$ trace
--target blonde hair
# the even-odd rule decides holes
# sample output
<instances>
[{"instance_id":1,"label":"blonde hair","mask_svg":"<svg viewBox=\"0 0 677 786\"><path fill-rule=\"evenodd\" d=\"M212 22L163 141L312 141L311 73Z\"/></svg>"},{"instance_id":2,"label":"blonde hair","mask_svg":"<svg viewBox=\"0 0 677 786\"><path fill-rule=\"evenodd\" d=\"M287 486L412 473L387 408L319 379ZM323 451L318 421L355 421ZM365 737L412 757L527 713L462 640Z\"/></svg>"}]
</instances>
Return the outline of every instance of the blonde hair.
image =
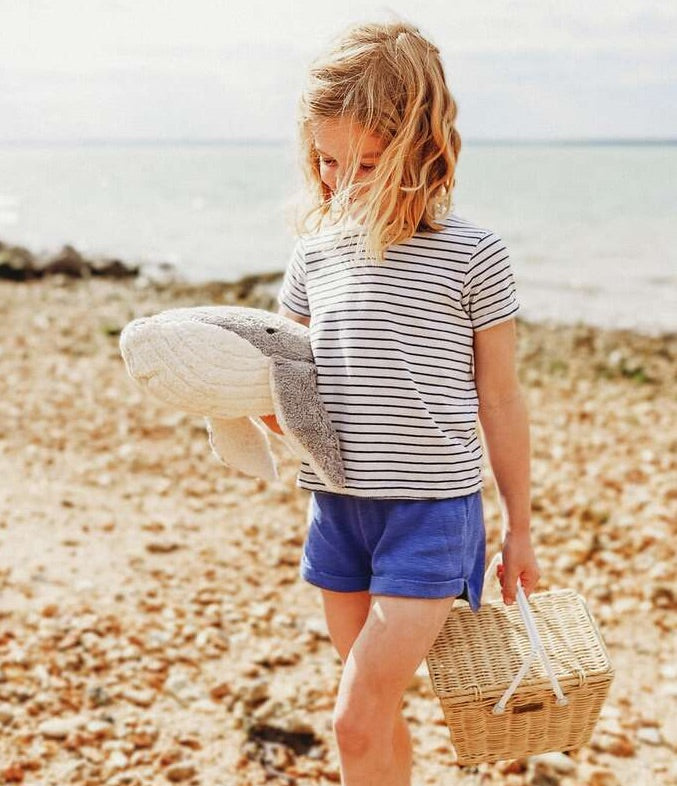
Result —
<instances>
[{"instance_id":1,"label":"blonde hair","mask_svg":"<svg viewBox=\"0 0 677 786\"><path fill-rule=\"evenodd\" d=\"M410 238L418 231L442 229L437 221L451 210L455 168L462 141L454 125L458 108L447 87L439 50L411 24L400 20L386 23L359 23L346 29L326 53L313 61L299 103L298 126L301 163L310 203L297 219L297 232L314 231L327 224L338 226L358 209L365 251L377 262L382 262L387 247ZM377 165L358 185L367 187L358 207L349 207L348 196L355 191L354 180L359 164L356 156L345 189L333 195L320 178L320 156L314 144L313 125L320 120L348 118L359 125L365 134L377 134L386 144Z\"/></svg>"}]
</instances>

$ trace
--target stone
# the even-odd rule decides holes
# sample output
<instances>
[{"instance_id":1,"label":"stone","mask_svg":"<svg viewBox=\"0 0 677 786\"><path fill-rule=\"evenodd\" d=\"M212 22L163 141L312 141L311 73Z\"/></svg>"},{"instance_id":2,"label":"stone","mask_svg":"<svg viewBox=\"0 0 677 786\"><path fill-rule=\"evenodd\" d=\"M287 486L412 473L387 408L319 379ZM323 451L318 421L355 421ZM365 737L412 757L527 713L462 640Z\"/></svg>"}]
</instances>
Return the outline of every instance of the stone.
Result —
<instances>
[{"instance_id":1,"label":"stone","mask_svg":"<svg viewBox=\"0 0 677 786\"><path fill-rule=\"evenodd\" d=\"M647 744L657 746L663 744L663 738L659 729L652 726L646 726L637 729L636 736L639 741Z\"/></svg>"},{"instance_id":2,"label":"stone","mask_svg":"<svg viewBox=\"0 0 677 786\"><path fill-rule=\"evenodd\" d=\"M43 271L44 275L51 275L60 274L72 277L81 277L91 275L91 267L88 262L73 246L66 244L62 248L52 259L46 262L43 267Z\"/></svg>"},{"instance_id":3,"label":"stone","mask_svg":"<svg viewBox=\"0 0 677 786\"><path fill-rule=\"evenodd\" d=\"M216 685L210 689L210 695L212 699L217 700L224 698L232 693L231 685L227 682L223 682Z\"/></svg>"},{"instance_id":4,"label":"stone","mask_svg":"<svg viewBox=\"0 0 677 786\"><path fill-rule=\"evenodd\" d=\"M152 705L155 699L156 695L153 690L147 690L127 688L120 693L121 697L134 704L144 707L148 707Z\"/></svg>"},{"instance_id":5,"label":"stone","mask_svg":"<svg viewBox=\"0 0 677 786\"><path fill-rule=\"evenodd\" d=\"M258 705L264 702L269 696L269 688L268 681L264 679L260 679L251 683L241 686L237 692L237 698L241 700L245 706L250 708Z\"/></svg>"},{"instance_id":6,"label":"stone","mask_svg":"<svg viewBox=\"0 0 677 786\"><path fill-rule=\"evenodd\" d=\"M664 682L660 687L660 692L664 695L670 697L677 697L677 681Z\"/></svg>"},{"instance_id":7,"label":"stone","mask_svg":"<svg viewBox=\"0 0 677 786\"><path fill-rule=\"evenodd\" d=\"M36 261L31 252L27 249L21 246L11 246L0 244L0 278L15 281L24 281L36 278L41 277L42 272L36 264Z\"/></svg>"},{"instance_id":8,"label":"stone","mask_svg":"<svg viewBox=\"0 0 677 786\"><path fill-rule=\"evenodd\" d=\"M71 718L53 718L42 722L38 727L38 732L48 739L64 739L71 733L79 728L83 725L83 719L78 716Z\"/></svg>"},{"instance_id":9,"label":"stone","mask_svg":"<svg viewBox=\"0 0 677 786\"><path fill-rule=\"evenodd\" d=\"M177 762L169 766L165 772L166 778L172 782L180 782L192 778L197 772L197 767L195 763L187 760Z\"/></svg>"},{"instance_id":10,"label":"stone","mask_svg":"<svg viewBox=\"0 0 677 786\"><path fill-rule=\"evenodd\" d=\"M621 786L620 782L616 776L611 770L605 769L598 769L592 771L588 777L587 786Z\"/></svg>"},{"instance_id":11,"label":"stone","mask_svg":"<svg viewBox=\"0 0 677 786\"><path fill-rule=\"evenodd\" d=\"M175 541L165 539L163 540L156 540L147 542L145 547L148 552L156 554L161 554L170 553L181 548L181 544Z\"/></svg>"},{"instance_id":12,"label":"stone","mask_svg":"<svg viewBox=\"0 0 677 786\"><path fill-rule=\"evenodd\" d=\"M560 752L548 752L530 757L529 761L536 765L542 765L560 774L571 774L575 772L577 768L577 763L569 756Z\"/></svg>"},{"instance_id":13,"label":"stone","mask_svg":"<svg viewBox=\"0 0 677 786\"><path fill-rule=\"evenodd\" d=\"M591 745L594 749L611 754L618 757L632 757L635 753L635 747L632 741L626 734L614 735L610 735L602 733L593 738Z\"/></svg>"},{"instance_id":14,"label":"stone","mask_svg":"<svg viewBox=\"0 0 677 786\"><path fill-rule=\"evenodd\" d=\"M16 708L12 704L6 703L2 703L0 706L0 723L5 724L11 723L13 721L17 714Z\"/></svg>"},{"instance_id":15,"label":"stone","mask_svg":"<svg viewBox=\"0 0 677 786\"><path fill-rule=\"evenodd\" d=\"M88 722L85 726L86 731L96 737L105 737L113 734L113 730L112 723L95 719Z\"/></svg>"},{"instance_id":16,"label":"stone","mask_svg":"<svg viewBox=\"0 0 677 786\"><path fill-rule=\"evenodd\" d=\"M125 769L128 766L129 762L127 755L119 750L113 750L108 757L103 768L107 775L110 775L117 771Z\"/></svg>"},{"instance_id":17,"label":"stone","mask_svg":"<svg viewBox=\"0 0 677 786\"><path fill-rule=\"evenodd\" d=\"M181 704L186 706L206 697L200 684L181 672L177 672L170 675L165 683L164 690Z\"/></svg>"},{"instance_id":18,"label":"stone","mask_svg":"<svg viewBox=\"0 0 677 786\"><path fill-rule=\"evenodd\" d=\"M661 727L661 732L666 743L673 748L677 750L677 715L673 713L666 717Z\"/></svg>"}]
</instances>

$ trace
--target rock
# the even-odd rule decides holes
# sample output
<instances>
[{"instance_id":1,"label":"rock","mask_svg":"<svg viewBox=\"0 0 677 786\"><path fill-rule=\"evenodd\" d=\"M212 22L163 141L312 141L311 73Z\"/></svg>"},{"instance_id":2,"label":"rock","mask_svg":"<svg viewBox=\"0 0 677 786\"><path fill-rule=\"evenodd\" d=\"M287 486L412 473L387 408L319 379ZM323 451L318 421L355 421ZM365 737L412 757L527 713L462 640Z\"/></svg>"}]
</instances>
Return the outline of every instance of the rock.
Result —
<instances>
[{"instance_id":1,"label":"rock","mask_svg":"<svg viewBox=\"0 0 677 786\"><path fill-rule=\"evenodd\" d=\"M651 726L645 726L638 729L636 733L637 739L642 742L651 745L660 745L664 742L662 736L658 728Z\"/></svg>"},{"instance_id":2,"label":"rock","mask_svg":"<svg viewBox=\"0 0 677 786\"><path fill-rule=\"evenodd\" d=\"M0 723L5 724L11 723L15 718L17 714L17 710L12 704L6 703L2 703L0 706Z\"/></svg>"},{"instance_id":3,"label":"rock","mask_svg":"<svg viewBox=\"0 0 677 786\"><path fill-rule=\"evenodd\" d=\"M14 281L25 281L41 277L42 273L36 266L34 257L29 250L21 246L17 246L5 245L0 243L0 279L6 279Z\"/></svg>"},{"instance_id":4,"label":"rock","mask_svg":"<svg viewBox=\"0 0 677 786\"><path fill-rule=\"evenodd\" d=\"M541 765L536 767L533 775L529 781L530 786L559 786L560 782L559 776L553 773L549 769L546 773L544 766ZM524 781L518 776L507 776L508 781L516 784Z\"/></svg>"},{"instance_id":5,"label":"rock","mask_svg":"<svg viewBox=\"0 0 677 786\"><path fill-rule=\"evenodd\" d=\"M180 782L192 778L197 772L197 768L196 764L187 760L175 763L169 766L165 772L166 778L172 782Z\"/></svg>"},{"instance_id":6,"label":"rock","mask_svg":"<svg viewBox=\"0 0 677 786\"><path fill-rule=\"evenodd\" d=\"M283 718L283 722L284 730L292 734L305 735L311 735L315 736L315 731L313 725L305 718L297 713L293 712Z\"/></svg>"},{"instance_id":7,"label":"rock","mask_svg":"<svg viewBox=\"0 0 677 786\"><path fill-rule=\"evenodd\" d=\"M24 782L25 774L23 767L18 764L11 764L0 771L0 775L3 783L20 783Z\"/></svg>"},{"instance_id":8,"label":"rock","mask_svg":"<svg viewBox=\"0 0 677 786\"><path fill-rule=\"evenodd\" d=\"M123 771L117 773L106 780L106 786L140 786L141 782L136 774L132 772L127 772Z\"/></svg>"},{"instance_id":9,"label":"rock","mask_svg":"<svg viewBox=\"0 0 677 786\"><path fill-rule=\"evenodd\" d=\"M148 707L152 705L156 697L155 691L138 689L126 688L120 693L121 697L134 704L144 707Z\"/></svg>"},{"instance_id":10,"label":"rock","mask_svg":"<svg viewBox=\"0 0 677 786\"><path fill-rule=\"evenodd\" d=\"M47 261L43 268L43 274L47 275L62 274L71 277L83 277L91 275L91 267L78 251L70 245L66 244L62 248L54 257Z\"/></svg>"},{"instance_id":11,"label":"rock","mask_svg":"<svg viewBox=\"0 0 677 786\"><path fill-rule=\"evenodd\" d=\"M211 698L215 700L219 700L232 693L231 685L227 682L223 682L216 685L210 689L210 694Z\"/></svg>"},{"instance_id":12,"label":"rock","mask_svg":"<svg viewBox=\"0 0 677 786\"><path fill-rule=\"evenodd\" d=\"M175 541L164 539L166 540L157 540L148 542L145 547L148 552L153 553L169 553L177 550L181 548L181 544Z\"/></svg>"},{"instance_id":13,"label":"rock","mask_svg":"<svg viewBox=\"0 0 677 786\"><path fill-rule=\"evenodd\" d=\"M560 752L548 752L530 757L529 762L535 765L541 765L555 772L562 774L570 774L575 772L577 768L577 763L569 756Z\"/></svg>"},{"instance_id":14,"label":"rock","mask_svg":"<svg viewBox=\"0 0 677 786\"><path fill-rule=\"evenodd\" d=\"M660 674L664 679L669 680L677 679L677 666L672 663L668 663L662 665L660 669Z\"/></svg>"},{"instance_id":15,"label":"rock","mask_svg":"<svg viewBox=\"0 0 677 786\"><path fill-rule=\"evenodd\" d=\"M85 728L87 732L96 736L106 735L112 728L112 724L108 722L95 719L86 723Z\"/></svg>"},{"instance_id":16,"label":"rock","mask_svg":"<svg viewBox=\"0 0 677 786\"><path fill-rule=\"evenodd\" d=\"M598 726L598 730L606 734L618 736L623 734L623 728L618 719L612 718L601 719Z\"/></svg>"},{"instance_id":17,"label":"rock","mask_svg":"<svg viewBox=\"0 0 677 786\"><path fill-rule=\"evenodd\" d=\"M620 782L616 776L611 770L603 769L593 770L588 777L587 786L621 786Z\"/></svg>"},{"instance_id":18,"label":"rock","mask_svg":"<svg viewBox=\"0 0 677 786\"><path fill-rule=\"evenodd\" d=\"M265 679L260 679L251 683L239 686L236 692L237 697L246 707L251 708L258 706L268 699L269 695L269 682Z\"/></svg>"},{"instance_id":19,"label":"rock","mask_svg":"<svg viewBox=\"0 0 677 786\"><path fill-rule=\"evenodd\" d=\"M144 749L152 747L159 737L159 729L154 726L145 726L142 728L138 728L128 735L128 739L133 745L135 749Z\"/></svg>"},{"instance_id":20,"label":"rock","mask_svg":"<svg viewBox=\"0 0 677 786\"><path fill-rule=\"evenodd\" d=\"M517 759L511 760L500 765L500 770L503 775L520 775L526 772L528 768L528 760L525 758L519 758ZM446 750L446 744L443 750Z\"/></svg>"},{"instance_id":21,"label":"rock","mask_svg":"<svg viewBox=\"0 0 677 786\"><path fill-rule=\"evenodd\" d=\"M110 705L112 702L112 698L106 690L102 686L94 685L87 689L87 697L92 707L98 707Z\"/></svg>"},{"instance_id":22,"label":"rock","mask_svg":"<svg viewBox=\"0 0 677 786\"><path fill-rule=\"evenodd\" d=\"M182 735L177 736L177 742L181 745L191 748L193 750L201 750L203 746L199 736L200 734L199 729Z\"/></svg>"},{"instance_id":23,"label":"rock","mask_svg":"<svg viewBox=\"0 0 677 786\"><path fill-rule=\"evenodd\" d=\"M635 746L628 736L624 734L616 735L611 735L602 733L593 738L591 745L593 749L609 753L615 756L622 757L632 757L635 753Z\"/></svg>"},{"instance_id":24,"label":"rock","mask_svg":"<svg viewBox=\"0 0 677 786\"><path fill-rule=\"evenodd\" d=\"M102 769L106 777L108 777L119 771L127 768L129 764L128 756L120 750L113 750L105 762Z\"/></svg>"},{"instance_id":25,"label":"rock","mask_svg":"<svg viewBox=\"0 0 677 786\"><path fill-rule=\"evenodd\" d=\"M42 722L38 727L38 732L48 739L64 739L72 732L81 727L85 723L79 715L71 718L53 718Z\"/></svg>"},{"instance_id":26,"label":"rock","mask_svg":"<svg viewBox=\"0 0 677 786\"><path fill-rule=\"evenodd\" d=\"M606 750L613 755L620 757L630 757L635 755L635 747L633 742L625 735L621 735L611 741Z\"/></svg>"},{"instance_id":27,"label":"rock","mask_svg":"<svg viewBox=\"0 0 677 786\"><path fill-rule=\"evenodd\" d=\"M167 679L164 686L164 690L181 704L187 706L205 697L204 692L199 684L189 677L181 673L173 673Z\"/></svg>"},{"instance_id":28,"label":"rock","mask_svg":"<svg viewBox=\"0 0 677 786\"><path fill-rule=\"evenodd\" d=\"M674 749L677 749L677 715L673 713L664 719L661 729L664 741Z\"/></svg>"},{"instance_id":29,"label":"rock","mask_svg":"<svg viewBox=\"0 0 677 786\"><path fill-rule=\"evenodd\" d=\"M329 637L326 623L321 617L311 617L304 621L304 630L320 640L324 640L329 641Z\"/></svg>"},{"instance_id":30,"label":"rock","mask_svg":"<svg viewBox=\"0 0 677 786\"><path fill-rule=\"evenodd\" d=\"M664 695L671 697L677 697L677 681L672 681L663 683L660 687L660 692Z\"/></svg>"},{"instance_id":31,"label":"rock","mask_svg":"<svg viewBox=\"0 0 677 786\"><path fill-rule=\"evenodd\" d=\"M103 258L92 260L90 264L92 274L98 276L103 276L117 279L134 276L138 275L140 269L139 266L130 266L117 259L111 259Z\"/></svg>"},{"instance_id":32,"label":"rock","mask_svg":"<svg viewBox=\"0 0 677 786\"><path fill-rule=\"evenodd\" d=\"M210 699L201 698L194 701L191 706L195 711L212 715L216 713L217 709L214 704Z\"/></svg>"}]
</instances>

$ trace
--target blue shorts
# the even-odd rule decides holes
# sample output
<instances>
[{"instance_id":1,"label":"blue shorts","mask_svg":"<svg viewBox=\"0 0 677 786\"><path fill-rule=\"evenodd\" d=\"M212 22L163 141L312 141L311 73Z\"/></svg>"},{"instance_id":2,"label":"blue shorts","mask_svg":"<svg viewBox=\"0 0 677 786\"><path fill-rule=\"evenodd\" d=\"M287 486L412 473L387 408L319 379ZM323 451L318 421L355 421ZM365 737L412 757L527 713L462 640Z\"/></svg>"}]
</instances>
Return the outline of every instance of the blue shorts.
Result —
<instances>
[{"instance_id":1,"label":"blue shorts","mask_svg":"<svg viewBox=\"0 0 677 786\"><path fill-rule=\"evenodd\" d=\"M363 497L320 491L311 492L308 513L308 528L301 561L300 574L303 579L321 588L342 592L367 591L373 594L428 598L465 597L475 612L479 608L482 593L485 563L485 532L481 490L468 495L438 499L400 499Z\"/></svg>"}]
</instances>

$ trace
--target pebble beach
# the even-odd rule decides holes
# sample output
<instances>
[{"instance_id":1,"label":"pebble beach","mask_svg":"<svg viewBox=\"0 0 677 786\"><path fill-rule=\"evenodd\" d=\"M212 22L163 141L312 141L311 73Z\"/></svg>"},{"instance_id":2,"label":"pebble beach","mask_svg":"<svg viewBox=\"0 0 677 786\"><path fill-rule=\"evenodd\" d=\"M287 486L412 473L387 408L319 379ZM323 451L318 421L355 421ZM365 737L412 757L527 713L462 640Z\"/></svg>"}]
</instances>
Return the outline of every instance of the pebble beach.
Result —
<instances>
[{"instance_id":1,"label":"pebble beach","mask_svg":"<svg viewBox=\"0 0 677 786\"><path fill-rule=\"evenodd\" d=\"M127 375L118 347L119 332L130 319L179 306L226 304L273 309L281 276L273 274L227 283L188 284L179 280L157 280L117 267L86 271L71 252L48 271L32 274L6 254L0 288L3 329L0 364L0 782L29 785L138 786L180 783L192 786L325 785L339 782L338 760L330 723L341 667L326 632L318 590L298 578L308 493L294 485L299 460L271 433L281 477L270 483L230 471L210 452L203 420L176 412L144 395ZM647 335L575 325L518 321L519 374L530 411L532 459L532 529L542 575L540 590L569 587L582 594L597 621L614 664L615 678L590 743L578 751L462 768L456 764L442 712L423 666L405 694L404 710L414 739L414 786L626 786L667 786L677 781L677 694L675 549L677 529L677 334ZM486 454L484 504L490 555L500 547L501 514Z\"/></svg>"}]
</instances>

